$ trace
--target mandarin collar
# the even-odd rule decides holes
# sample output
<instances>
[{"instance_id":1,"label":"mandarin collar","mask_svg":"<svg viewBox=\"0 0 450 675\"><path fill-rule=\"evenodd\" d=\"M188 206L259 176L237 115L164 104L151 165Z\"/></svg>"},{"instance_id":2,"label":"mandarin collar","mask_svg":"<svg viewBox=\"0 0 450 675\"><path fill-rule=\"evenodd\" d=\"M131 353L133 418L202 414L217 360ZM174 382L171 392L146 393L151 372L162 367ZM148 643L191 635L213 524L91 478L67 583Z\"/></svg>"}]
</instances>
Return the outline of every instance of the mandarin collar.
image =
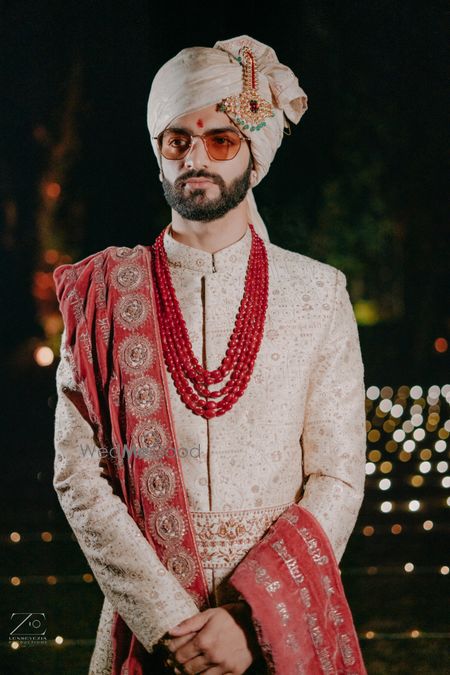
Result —
<instances>
[{"instance_id":1,"label":"mandarin collar","mask_svg":"<svg viewBox=\"0 0 450 675\"><path fill-rule=\"evenodd\" d=\"M204 274L217 273L235 269L239 267L247 265L251 248L252 238L250 227L247 227L245 234L238 240L232 244L218 251L213 254L182 243L175 239L170 233L171 226L170 225L165 228L163 242L170 266L188 269Z\"/></svg>"}]
</instances>

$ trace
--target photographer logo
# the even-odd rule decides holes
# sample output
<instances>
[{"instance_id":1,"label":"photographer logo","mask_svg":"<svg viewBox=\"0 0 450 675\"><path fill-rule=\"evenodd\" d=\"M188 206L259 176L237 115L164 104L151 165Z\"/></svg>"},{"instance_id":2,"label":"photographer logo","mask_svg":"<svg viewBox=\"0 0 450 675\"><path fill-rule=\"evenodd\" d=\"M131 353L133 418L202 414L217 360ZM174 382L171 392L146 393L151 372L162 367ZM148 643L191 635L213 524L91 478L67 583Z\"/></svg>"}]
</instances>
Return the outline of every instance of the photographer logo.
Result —
<instances>
[{"instance_id":1,"label":"photographer logo","mask_svg":"<svg viewBox=\"0 0 450 675\"><path fill-rule=\"evenodd\" d=\"M47 623L45 613L41 612L12 612L10 619L10 627L9 640L19 642L21 646L32 646L46 642Z\"/></svg>"}]
</instances>

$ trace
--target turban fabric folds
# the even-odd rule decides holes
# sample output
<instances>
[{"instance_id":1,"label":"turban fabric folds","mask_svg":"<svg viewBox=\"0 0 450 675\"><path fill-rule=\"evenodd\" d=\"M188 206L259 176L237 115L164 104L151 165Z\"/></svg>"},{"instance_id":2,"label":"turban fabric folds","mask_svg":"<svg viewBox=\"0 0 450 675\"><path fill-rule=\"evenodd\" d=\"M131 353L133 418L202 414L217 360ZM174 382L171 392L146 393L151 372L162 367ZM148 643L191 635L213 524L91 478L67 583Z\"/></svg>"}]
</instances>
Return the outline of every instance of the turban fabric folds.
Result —
<instances>
[{"instance_id":1,"label":"turban fabric folds","mask_svg":"<svg viewBox=\"0 0 450 675\"><path fill-rule=\"evenodd\" d=\"M239 95L243 89L243 66L239 58L243 47L248 47L254 56L258 81L257 89L260 96L272 105L274 115L265 119L266 125L256 130L240 127L242 133L249 138L256 171L256 185L260 182L267 172L278 148L282 142L286 119L297 125L307 108L307 97L291 69L280 63L273 49L246 35L215 43L214 48L202 47L185 48L162 66L154 78L149 96L147 112L147 122L153 149L160 165L161 159L156 137L178 117L220 102L227 97ZM268 240L267 231L257 209L252 190L250 188L246 197L249 219L259 234Z\"/></svg>"}]
</instances>

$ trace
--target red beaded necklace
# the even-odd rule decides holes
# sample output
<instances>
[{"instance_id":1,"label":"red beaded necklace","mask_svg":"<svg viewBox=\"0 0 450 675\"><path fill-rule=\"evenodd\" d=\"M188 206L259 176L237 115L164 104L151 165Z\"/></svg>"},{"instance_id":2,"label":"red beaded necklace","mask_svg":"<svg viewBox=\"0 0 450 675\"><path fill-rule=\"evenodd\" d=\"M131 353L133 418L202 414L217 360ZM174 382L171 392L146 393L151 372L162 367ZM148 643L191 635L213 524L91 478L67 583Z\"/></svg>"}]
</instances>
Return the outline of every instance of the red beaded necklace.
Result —
<instances>
[{"instance_id":1,"label":"red beaded necklace","mask_svg":"<svg viewBox=\"0 0 450 675\"><path fill-rule=\"evenodd\" d=\"M244 392L250 379L263 336L266 312L268 304L268 292L269 278L267 252L263 240L256 233L252 224L249 224L252 236L252 243L247 267L244 292L236 318L234 329L228 343L226 353L219 368L211 371L203 368L194 355L187 329L174 289L171 277L167 255L164 246L164 230L160 233L152 247L152 269L159 325L165 361L178 393L185 404L193 413L208 419L221 415L230 410ZM214 391L209 390L209 385L222 382L229 373L230 379L221 389ZM222 397L221 401L209 400Z\"/></svg>"}]
</instances>

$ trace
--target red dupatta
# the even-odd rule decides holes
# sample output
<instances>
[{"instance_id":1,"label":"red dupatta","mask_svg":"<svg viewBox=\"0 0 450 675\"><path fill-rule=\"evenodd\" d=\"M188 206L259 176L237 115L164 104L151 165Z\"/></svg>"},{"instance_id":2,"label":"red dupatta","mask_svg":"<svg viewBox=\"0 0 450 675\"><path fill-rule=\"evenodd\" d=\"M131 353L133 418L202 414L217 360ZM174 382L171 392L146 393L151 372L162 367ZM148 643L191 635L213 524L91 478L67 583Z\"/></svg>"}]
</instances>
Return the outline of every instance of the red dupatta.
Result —
<instances>
[{"instance_id":1,"label":"red dupatta","mask_svg":"<svg viewBox=\"0 0 450 675\"><path fill-rule=\"evenodd\" d=\"M251 549L232 574L230 584L237 589L252 609L252 620L269 673L279 675L366 675L365 669L350 609L345 596L336 559L326 533L313 515L298 504L292 504L275 522L261 541Z\"/></svg>"},{"instance_id":2,"label":"red dupatta","mask_svg":"<svg viewBox=\"0 0 450 675\"><path fill-rule=\"evenodd\" d=\"M184 484L170 404L167 378L158 326L151 268L151 248L139 245L134 248L110 247L77 263L58 267L54 273L56 291L66 330L65 344L79 392L66 392L93 429L98 447L115 450L105 456L113 487L166 568L172 572L192 597L200 612L209 606L207 586L198 552ZM316 519L304 509L294 503L274 524L261 542L255 545L235 570L230 581L250 605L259 641L269 672L278 675L305 675L328 674L366 675L350 611L339 576L339 570L328 539ZM112 633L113 655L112 675L147 675L148 653L115 611Z\"/></svg>"},{"instance_id":3,"label":"red dupatta","mask_svg":"<svg viewBox=\"0 0 450 675\"><path fill-rule=\"evenodd\" d=\"M66 330L65 344L79 392L66 392L93 429L97 445L107 450L106 461L114 490L127 505L128 511L167 569L172 572L190 594L200 610L209 607L208 591L197 549L182 473L171 411L166 374L157 322L151 271L151 248L139 245L132 249L121 247L110 247L75 264L59 266L54 273L56 291ZM112 633L113 651L113 675L144 675L143 665L149 655L116 611Z\"/></svg>"}]
</instances>

